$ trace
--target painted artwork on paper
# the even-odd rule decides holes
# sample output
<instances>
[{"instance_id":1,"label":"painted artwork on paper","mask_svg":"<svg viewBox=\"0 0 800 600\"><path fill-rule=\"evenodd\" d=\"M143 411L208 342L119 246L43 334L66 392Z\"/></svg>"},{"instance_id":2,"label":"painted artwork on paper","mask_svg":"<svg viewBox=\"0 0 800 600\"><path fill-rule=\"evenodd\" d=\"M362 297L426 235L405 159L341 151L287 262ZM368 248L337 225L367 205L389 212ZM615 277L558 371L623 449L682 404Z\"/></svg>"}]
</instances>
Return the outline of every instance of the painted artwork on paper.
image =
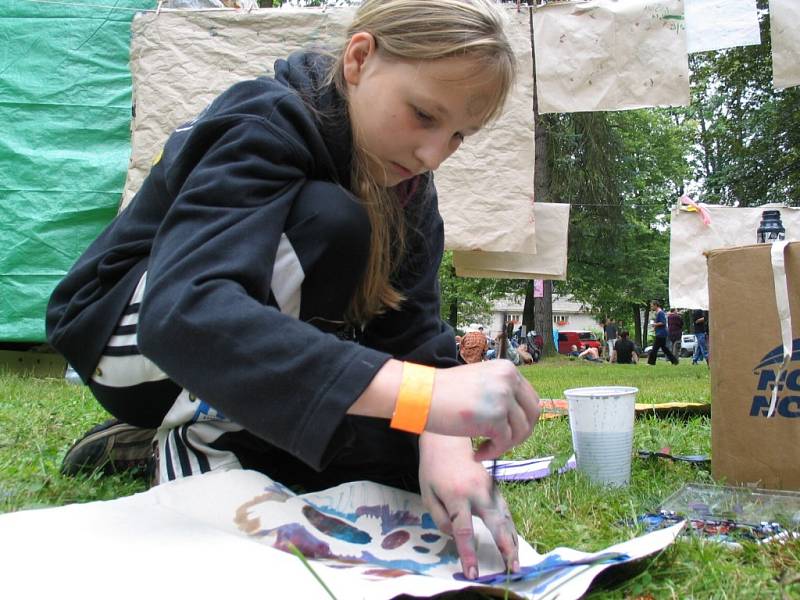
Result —
<instances>
[{"instance_id":1,"label":"painted artwork on paper","mask_svg":"<svg viewBox=\"0 0 800 600\"><path fill-rule=\"evenodd\" d=\"M238 507L234 519L238 529L253 538L274 548L289 552L295 547L308 559L332 568L345 569L364 583L394 580L405 576L420 575L442 578L457 584L466 583L453 539L438 530L418 495L370 482L352 482L315 493L298 495L282 485L265 478L263 492ZM557 590L561 598L576 598L583 594L597 575L608 567L647 556L671 543L682 526L654 533L661 537L630 540L596 553L587 553L568 548L558 548L541 556L523 539L519 540L521 571L510 576L505 571L502 559L487 529L478 519L474 519L480 576L474 585L506 587L521 596L531 598L546 597Z\"/></svg>"},{"instance_id":2,"label":"painted artwork on paper","mask_svg":"<svg viewBox=\"0 0 800 600\"><path fill-rule=\"evenodd\" d=\"M368 575L382 577L394 577L408 573L450 576L461 568L453 539L439 531L428 513L424 511L419 496L377 484L358 482L343 485L318 493L299 496L274 481L263 493L237 510L236 522L241 530L278 549L286 551L293 545L307 558L324 561L327 565L348 568L360 565L369 566Z\"/></svg>"}]
</instances>

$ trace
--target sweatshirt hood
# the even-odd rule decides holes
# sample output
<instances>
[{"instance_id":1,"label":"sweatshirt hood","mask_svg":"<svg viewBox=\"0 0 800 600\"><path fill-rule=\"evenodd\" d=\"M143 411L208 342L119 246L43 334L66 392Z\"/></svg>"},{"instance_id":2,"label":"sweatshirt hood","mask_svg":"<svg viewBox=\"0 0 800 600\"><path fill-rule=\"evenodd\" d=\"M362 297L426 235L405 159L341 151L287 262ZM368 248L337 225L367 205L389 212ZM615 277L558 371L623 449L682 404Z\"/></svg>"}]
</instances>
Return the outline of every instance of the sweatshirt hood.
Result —
<instances>
[{"instance_id":1,"label":"sweatshirt hood","mask_svg":"<svg viewBox=\"0 0 800 600\"><path fill-rule=\"evenodd\" d=\"M307 106L318 126L330 157L352 157L352 134L346 101L333 84L325 84L328 71L335 58L328 55L307 51L292 52L286 59L278 59L274 64L275 79L297 91ZM335 167L340 184L349 189L350 179L350 158L346 160L337 160Z\"/></svg>"}]
</instances>

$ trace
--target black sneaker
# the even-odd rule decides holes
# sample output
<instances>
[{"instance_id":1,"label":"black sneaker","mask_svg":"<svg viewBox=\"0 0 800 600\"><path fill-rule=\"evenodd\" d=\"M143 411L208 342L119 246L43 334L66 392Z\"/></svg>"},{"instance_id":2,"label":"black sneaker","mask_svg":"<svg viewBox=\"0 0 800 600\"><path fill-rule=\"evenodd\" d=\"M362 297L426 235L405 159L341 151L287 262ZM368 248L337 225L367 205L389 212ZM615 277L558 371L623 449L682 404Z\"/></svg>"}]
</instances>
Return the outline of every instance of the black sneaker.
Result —
<instances>
[{"instance_id":1,"label":"black sneaker","mask_svg":"<svg viewBox=\"0 0 800 600\"><path fill-rule=\"evenodd\" d=\"M74 476L78 474L90 474L96 471L108 474L130 471L144 475L151 476L154 466L153 443L156 430L136 427L115 419L111 419L92 428L71 446L65 455L61 468L61 474L68 476Z\"/></svg>"}]
</instances>

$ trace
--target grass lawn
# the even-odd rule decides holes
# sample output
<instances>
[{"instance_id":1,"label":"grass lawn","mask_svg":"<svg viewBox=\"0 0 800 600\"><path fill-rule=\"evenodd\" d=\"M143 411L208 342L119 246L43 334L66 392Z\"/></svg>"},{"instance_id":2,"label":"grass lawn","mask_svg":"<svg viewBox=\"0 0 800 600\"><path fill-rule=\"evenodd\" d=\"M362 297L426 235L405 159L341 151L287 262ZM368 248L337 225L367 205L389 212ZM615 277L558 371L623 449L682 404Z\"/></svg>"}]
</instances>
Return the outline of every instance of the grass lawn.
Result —
<instances>
[{"instance_id":1,"label":"grass lawn","mask_svg":"<svg viewBox=\"0 0 800 600\"><path fill-rule=\"evenodd\" d=\"M64 478L58 472L61 457L74 439L106 416L86 388L69 385L60 379L38 379L0 372L0 508L2 512L114 498L145 490L144 481L127 476ZM593 552L641 533L619 523L657 509L661 502L687 482L713 483L709 472L688 464L634 458L631 485L624 489L605 489L592 485L575 470L533 483L501 484L521 535L543 553L562 545ZM592 593L589 598L619 598L643 600L666 598L800 598L800 542L760 546L746 543L738 552L718 544L693 540L679 540L637 575L612 588ZM638 402L710 402L709 370L703 365L693 366L686 360L676 367L660 360L656 366L595 364L558 357L521 369L543 398L561 398L565 388L593 385L631 385L639 388ZM659 418L648 416L636 418L634 449L658 450L667 445L675 454L710 454L710 419L704 416ZM565 417L540 421L532 437L509 456L516 458L549 455L566 456L572 451L568 421Z\"/></svg>"}]
</instances>

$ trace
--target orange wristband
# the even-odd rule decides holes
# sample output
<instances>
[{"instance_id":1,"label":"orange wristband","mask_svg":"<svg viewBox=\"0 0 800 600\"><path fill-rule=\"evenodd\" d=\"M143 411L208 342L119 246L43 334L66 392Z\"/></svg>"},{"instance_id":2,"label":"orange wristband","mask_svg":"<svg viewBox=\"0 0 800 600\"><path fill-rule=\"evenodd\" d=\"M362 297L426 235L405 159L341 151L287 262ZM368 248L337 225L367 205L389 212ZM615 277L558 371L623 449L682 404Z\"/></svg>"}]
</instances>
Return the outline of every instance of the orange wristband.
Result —
<instances>
[{"instance_id":1,"label":"orange wristband","mask_svg":"<svg viewBox=\"0 0 800 600\"><path fill-rule=\"evenodd\" d=\"M401 384L395 406L395 410L390 424L391 428L418 434L423 433L427 421L431 402L436 368L408 362L404 362Z\"/></svg>"}]
</instances>

